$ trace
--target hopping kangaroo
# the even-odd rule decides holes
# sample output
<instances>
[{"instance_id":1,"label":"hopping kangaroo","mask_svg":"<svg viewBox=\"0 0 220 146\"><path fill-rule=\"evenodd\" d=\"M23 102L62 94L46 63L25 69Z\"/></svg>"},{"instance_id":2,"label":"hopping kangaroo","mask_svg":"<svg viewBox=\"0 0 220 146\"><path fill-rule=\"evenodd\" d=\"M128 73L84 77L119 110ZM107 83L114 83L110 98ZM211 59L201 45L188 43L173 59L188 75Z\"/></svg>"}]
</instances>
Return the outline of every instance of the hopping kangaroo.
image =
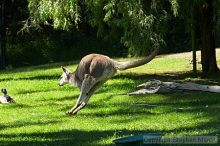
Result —
<instances>
[{"instance_id":1,"label":"hopping kangaroo","mask_svg":"<svg viewBox=\"0 0 220 146\"><path fill-rule=\"evenodd\" d=\"M63 73L61 77L60 78L59 85L61 86L67 83L73 84L79 88L80 88L80 94L76 103L74 107L69 111L65 114L75 114L87 104L89 99L95 91L97 89L109 79L114 76L117 70L123 70L140 66L145 64L149 62L157 55L159 49L155 49L150 55L145 58L138 60L135 61L119 62L113 60L107 56L102 55L98 54L90 54L82 58L75 72L72 72L65 68L66 67L61 67L63 71Z\"/></svg>"}]
</instances>

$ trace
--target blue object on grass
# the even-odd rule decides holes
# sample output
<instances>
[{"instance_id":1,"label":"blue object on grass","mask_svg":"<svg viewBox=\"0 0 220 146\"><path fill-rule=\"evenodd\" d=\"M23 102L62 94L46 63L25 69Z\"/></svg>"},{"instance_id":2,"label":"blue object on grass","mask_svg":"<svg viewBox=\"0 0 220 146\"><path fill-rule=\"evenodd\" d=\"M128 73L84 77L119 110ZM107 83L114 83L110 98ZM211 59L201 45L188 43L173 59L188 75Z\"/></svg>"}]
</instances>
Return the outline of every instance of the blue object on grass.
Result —
<instances>
[{"instance_id":1,"label":"blue object on grass","mask_svg":"<svg viewBox=\"0 0 220 146\"><path fill-rule=\"evenodd\" d=\"M113 141L116 145L117 146L152 146L150 145L155 146L159 146L158 142L162 137L163 135L160 133L148 133L141 135L131 136L120 138L113 140Z\"/></svg>"}]
</instances>

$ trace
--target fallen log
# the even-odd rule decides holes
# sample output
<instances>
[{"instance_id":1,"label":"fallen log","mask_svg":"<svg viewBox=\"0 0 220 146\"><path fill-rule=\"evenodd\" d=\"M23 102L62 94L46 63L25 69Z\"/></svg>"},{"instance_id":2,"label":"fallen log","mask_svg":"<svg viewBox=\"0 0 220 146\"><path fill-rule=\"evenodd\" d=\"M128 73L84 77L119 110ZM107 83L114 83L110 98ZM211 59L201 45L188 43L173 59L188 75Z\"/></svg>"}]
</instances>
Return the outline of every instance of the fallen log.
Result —
<instances>
[{"instance_id":1,"label":"fallen log","mask_svg":"<svg viewBox=\"0 0 220 146\"><path fill-rule=\"evenodd\" d=\"M220 93L220 86L203 85L189 82L184 83L168 82L163 82L159 80L149 80L149 81L143 84L137 86L138 90L127 94L130 95L146 94L159 93L164 93L175 92L188 90L191 91L200 91L209 92Z\"/></svg>"}]
</instances>

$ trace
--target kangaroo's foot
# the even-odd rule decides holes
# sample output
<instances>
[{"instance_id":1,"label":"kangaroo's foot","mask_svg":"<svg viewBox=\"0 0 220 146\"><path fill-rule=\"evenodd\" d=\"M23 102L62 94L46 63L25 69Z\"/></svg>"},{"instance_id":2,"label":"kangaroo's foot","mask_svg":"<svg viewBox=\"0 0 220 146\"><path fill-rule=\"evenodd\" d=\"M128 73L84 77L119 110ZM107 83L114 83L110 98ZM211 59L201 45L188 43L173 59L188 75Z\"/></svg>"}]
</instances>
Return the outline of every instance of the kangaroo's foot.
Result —
<instances>
[{"instance_id":1,"label":"kangaroo's foot","mask_svg":"<svg viewBox=\"0 0 220 146\"><path fill-rule=\"evenodd\" d=\"M76 115L77 113L78 112L74 112L71 110L69 111L68 111L64 114L69 115Z\"/></svg>"},{"instance_id":2,"label":"kangaroo's foot","mask_svg":"<svg viewBox=\"0 0 220 146\"><path fill-rule=\"evenodd\" d=\"M64 114L69 115L74 115L78 112L74 112L76 108L77 109L81 104L80 102L79 104L79 101L77 101L78 103L72 108Z\"/></svg>"}]
</instances>

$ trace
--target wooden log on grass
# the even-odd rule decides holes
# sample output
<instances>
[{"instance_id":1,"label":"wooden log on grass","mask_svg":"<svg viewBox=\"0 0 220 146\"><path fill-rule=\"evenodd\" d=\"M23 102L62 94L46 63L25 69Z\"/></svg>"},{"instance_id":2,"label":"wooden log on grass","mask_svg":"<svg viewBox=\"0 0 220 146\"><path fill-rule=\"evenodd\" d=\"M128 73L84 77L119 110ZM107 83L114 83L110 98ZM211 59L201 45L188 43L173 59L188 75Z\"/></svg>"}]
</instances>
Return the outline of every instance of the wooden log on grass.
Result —
<instances>
[{"instance_id":1,"label":"wooden log on grass","mask_svg":"<svg viewBox=\"0 0 220 146\"><path fill-rule=\"evenodd\" d=\"M189 82L183 83L169 82L165 82L158 80L151 80L143 84L137 86L138 90L134 92L128 93L128 95L148 94L157 93L165 93L181 91L200 91L209 92L220 93L220 86L203 85Z\"/></svg>"}]
</instances>

